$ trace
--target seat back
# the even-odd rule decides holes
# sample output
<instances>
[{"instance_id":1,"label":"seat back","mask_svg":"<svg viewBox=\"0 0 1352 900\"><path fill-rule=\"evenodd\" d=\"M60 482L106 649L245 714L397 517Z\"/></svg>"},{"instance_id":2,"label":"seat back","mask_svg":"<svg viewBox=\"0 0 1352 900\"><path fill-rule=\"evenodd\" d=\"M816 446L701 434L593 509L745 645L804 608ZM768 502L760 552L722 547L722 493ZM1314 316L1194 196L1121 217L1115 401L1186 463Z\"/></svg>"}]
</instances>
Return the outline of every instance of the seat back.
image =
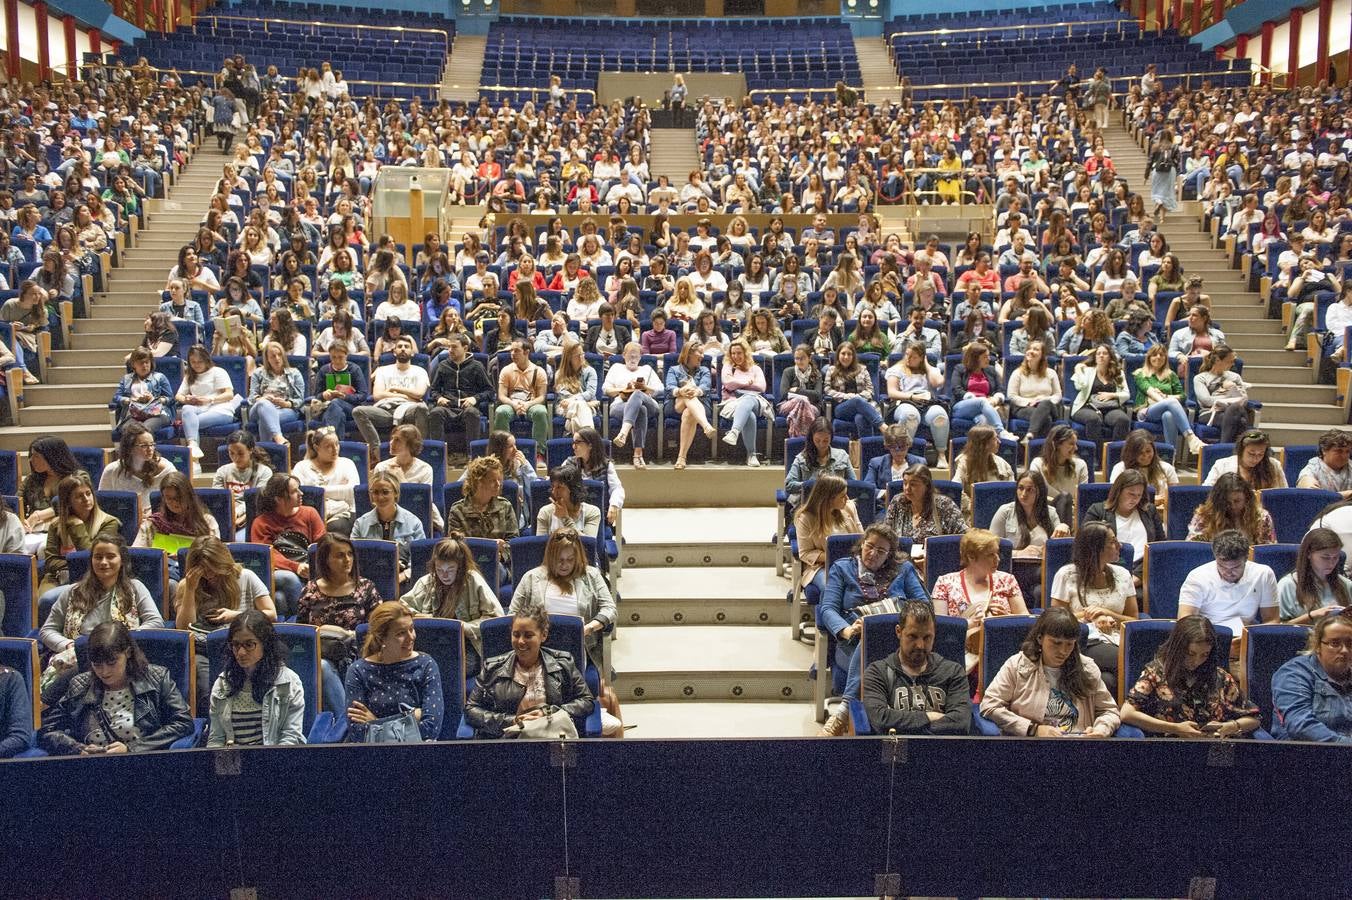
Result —
<instances>
[{"instance_id":1,"label":"seat back","mask_svg":"<svg viewBox=\"0 0 1352 900\"><path fill-rule=\"evenodd\" d=\"M100 483L102 472L107 464L108 452L105 448L71 446L70 449L78 465L89 473L92 484L96 486Z\"/></svg>"},{"instance_id":2,"label":"seat back","mask_svg":"<svg viewBox=\"0 0 1352 900\"><path fill-rule=\"evenodd\" d=\"M1319 455L1318 445L1286 445L1285 450L1284 467L1288 485L1296 485L1301 471L1309 461Z\"/></svg>"},{"instance_id":3,"label":"seat back","mask_svg":"<svg viewBox=\"0 0 1352 900\"><path fill-rule=\"evenodd\" d=\"M370 447L363 441L339 441L339 454L341 458L345 458L352 461L358 473L359 485L366 485L368 480Z\"/></svg>"},{"instance_id":4,"label":"seat back","mask_svg":"<svg viewBox=\"0 0 1352 900\"><path fill-rule=\"evenodd\" d=\"M550 633L544 645L550 648L569 652L580 671L585 672L588 665L583 637L584 622L580 616L550 614ZM510 614L481 621L480 626L482 654L485 661L511 651L511 628L514 617Z\"/></svg>"},{"instance_id":5,"label":"seat back","mask_svg":"<svg viewBox=\"0 0 1352 900\"><path fill-rule=\"evenodd\" d=\"M36 558L23 553L0 554L0 584L4 585L4 614L0 624L0 633L6 637L23 638L39 625L36 607L38 571Z\"/></svg>"},{"instance_id":6,"label":"seat back","mask_svg":"<svg viewBox=\"0 0 1352 900\"><path fill-rule=\"evenodd\" d=\"M1018 652L1028 632L1036 621L1037 616L1000 616L986 619L983 624L981 653L979 665L979 682L984 692L1007 659Z\"/></svg>"},{"instance_id":7,"label":"seat back","mask_svg":"<svg viewBox=\"0 0 1352 900\"><path fill-rule=\"evenodd\" d=\"M957 571L961 568L960 557L960 549L961 535L945 535L928 538L925 542L925 585L927 593L932 593L936 582L941 575ZM1007 539L1000 539L1000 570L1012 573L1013 561L1013 542Z\"/></svg>"},{"instance_id":8,"label":"seat back","mask_svg":"<svg viewBox=\"0 0 1352 900\"><path fill-rule=\"evenodd\" d=\"M1004 504L1014 502L1016 490L1016 481L990 481L973 484L972 514L974 527L988 529L997 510Z\"/></svg>"},{"instance_id":9,"label":"seat back","mask_svg":"<svg viewBox=\"0 0 1352 900\"><path fill-rule=\"evenodd\" d=\"M1257 545L1251 548L1251 557L1255 563L1266 565L1273 570L1275 577L1279 580L1285 575L1294 571L1300 544L1282 543L1277 544ZM1341 565L1337 571L1342 571Z\"/></svg>"},{"instance_id":10,"label":"seat back","mask_svg":"<svg viewBox=\"0 0 1352 900\"><path fill-rule=\"evenodd\" d=\"M1270 488L1259 492L1259 498L1263 507L1271 515L1277 540L1283 543L1299 543L1320 511L1329 505L1342 499L1338 492L1309 488Z\"/></svg>"},{"instance_id":11,"label":"seat back","mask_svg":"<svg viewBox=\"0 0 1352 900\"><path fill-rule=\"evenodd\" d=\"M1147 543L1143 567L1144 592L1143 597L1143 611L1155 619L1177 619L1179 603L1179 592L1188 574L1194 569L1209 562L1215 562L1209 542L1171 541Z\"/></svg>"},{"instance_id":12,"label":"seat back","mask_svg":"<svg viewBox=\"0 0 1352 900\"><path fill-rule=\"evenodd\" d=\"M17 671L24 679L26 695L30 698L31 718L30 726L34 735L40 727L42 706L39 695L40 675L40 666L37 641L22 637L7 637L0 638L0 663ZM30 735L30 747L32 742L32 735Z\"/></svg>"},{"instance_id":13,"label":"seat back","mask_svg":"<svg viewBox=\"0 0 1352 900\"><path fill-rule=\"evenodd\" d=\"M151 664L163 666L168 672L186 702L193 717L197 717L196 704L196 673L194 641L192 632L169 629L143 628L131 631L132 637ZM89 671L88 649L89 635L81 635L76 640L76 653L80 671Z\"/></svg>"},{"instance_id":14,"label":"seat back","mask_svg":"<svg viewBox=\"0 0 1352 900\"><path fill-rule=\"evenodd\" d=\"M96 492L96 497L99 507L105 512L118 518L121 525L121 532L128 547L133 544L139 529L140 517L139 496L133 491L101 490Z\"/></svg>"},{"instance_id":15,"label":"seat back","mask_svg":"<svg viewBox=\"0 0 1352 900\"><path fill-rule=\"evenodd\" d=\"M167 553L163 549L155 548L128 547L128 551L132 577L144 585L163 614L167 605L167 595L169 579ZM69 552L66 557L71 584L77 582L89 571L91 550Z\"/></svg>"},{"instance_id":16,"label":"seat back","mask_svg":"<svg viewBox=\"0 0 1352 900\"><path fill-rule=\"evenodd\" d=\"M1305 650L1308 645L1310 629L1306 626L1282 624L1260 624L1246 627L1241 638L1241 658L1243 662L1241 690L1258 709L1263 729L1270 730L1274 713L1272 683L1272 676L1279 667Z\"/></svg>"},{"instance_id":17,"label":"seat back","mask_svg":"<svg viewBox=\"0 0 1352 900\"><path fill-rule=\"evenodd\" d=\"M416 622L415 649L428 654L437 664L442 683L444 712L440 740L454 740L463 715L466 697L465 644L462 624L459 620L438 618L419 618Z\"/></svg>"},{"instance_id":18,"label":"seat back","mask_svg":"<svg viewBox=\"0 0 1352 900\"><path fill-rule=\"evenodd\" d=\"M897 652L900 642L897 634L898 616L889 614L865 616L863 633L861 639L861 666L866 667L871 663ZM934 651L965 668L965 648L967 621L960 617L936 616Z\"/></svg>"},{"instance_id":19,"label":"seat back","mask_svg":"<svg viewBox=\"0 0 1352 900\"><path fill-rule=\"evenodd\" d=\"M1124 703L1127 695L1139 679L1144 668L1155 656L1174 628L1175 621L1155 618L1124 622L1119 649L1118 680L1118 704ZM1217 625L1216 630L1217 639L1212 653L1217 665L1224 667L1228 665L1232 637L1230 629Z\"/></svg>"},{"instance_id":20,"label":"seat back","mask_svg":"<svg viewBox=\"0 0 1352 900\"><path fill-rule=\"evenodd\" d=\"M9 496L18 495L20 483L17 452L13 450L0 450L0 495Z\"/></svg>"},{"instance_id":21,"label":"seat back","mask_svg":"<svg viewBox=\"0 0 1352 900\"><path fill-rule=\"evenodd\" d=\"M1211 488L1203 485L1180 485L1171 485L1168 491L1166 533L1169 540L1176 541L1186 540L1189 525L1195 512L1208 498Z\"/></svg>"},{"instance_id":22,"label":"seat back","mask_svg":"<svg viewBox=\"0 0 1352 900\"><path fill-rule=\"evenodd\" d=\"M489 539L467 538L466 541L480 573L496 596L500 584L499 579L498 553L496 541ZM411 562L414 580L427 573L433 549L441 538L415 541L411 543Z\"/></svg>"},{"instance_id":23,"label":"seat back","mask_svg":"<svg viewBox=\"0 0 1352 900\"><path fill-rule=\"evenodd\" d=\"M209 488L197 487L192 491L206 510L208 515L216 522L219 535L225 540L234 536L233 496L227 488ZM152 490L149 497L150 508L152 512L159 512L161 494L159 490Z\"/></svg>"}]
</instances>

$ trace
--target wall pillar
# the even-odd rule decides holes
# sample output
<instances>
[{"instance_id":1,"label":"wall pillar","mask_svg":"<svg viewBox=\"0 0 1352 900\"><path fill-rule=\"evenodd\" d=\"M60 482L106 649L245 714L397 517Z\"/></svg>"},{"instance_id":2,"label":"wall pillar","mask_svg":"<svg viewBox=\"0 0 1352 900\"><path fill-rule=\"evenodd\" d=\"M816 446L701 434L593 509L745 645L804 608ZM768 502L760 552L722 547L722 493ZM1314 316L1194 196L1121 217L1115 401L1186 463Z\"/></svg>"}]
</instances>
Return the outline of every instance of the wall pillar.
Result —
<instances>
[{"instance_id":1,"label":"wall pillar","mask_svg":"<svg viewBox=\"0 0 1352 900\"><path fill-rule=\"evenodd\" d=\"M50 78L50 54L48 20L48 11L46 3L42 0L38 0L33 6L35 15L35 26L37 33L38 79L43 80Z\"/></svg>"},{"instance_id":2,"label":"wall pillar","mask_svg":"<svg viewBox=\"0 0 1352 900\"><path fill-rule=\"evenodd\" d=\"M1213 0L1212 7L1211 24L1219 23L1225 16L1224 0ZM1199 4L1204 0L1198 0Z\"/></svg>"},{"instance_id":3,"label":"wall pillar","mask_svg":"<svg viewBox=\"0 0 1352 900\"><path fill-rule=\"evenodd\" d=\"M1265 84L1270 84L1272 80L1271 65L1271 56L1273 40L1274 24L1269 22L1262 24L1261 31L1260 56L1259 62L1263 70L1261 74L1261 81Z\"/></svg>"},{"instance_id":4,"label":"wall pillar","mask_svg":"<svg viewBox=\"0 0 1352 900\"><path fill-rule=\"evenodd\" d=\"M1332 10L1332 0L1321 0L1318 7L1318 52L1316 64L1316 82L1321 82L1328 79L1330 57L1329 53Z\"/></svg>"},{"instance_id":5,"label":"wall pillar","mask_svg":"<svg viewBox=\"0 0 1352 900\"><path fill-rule=\"evenodd\" d=\"M1304 12L1299 9L1292 9L1290 16L1288 51L1288 72L1287 89L1296 85L1299 71L1299 53L1301 34L1301 28Z\"/></svg>"},{"instance_id":6,"label":"wall pillar","mask_svg":"<svg viewBox=\"0 0 1352 900\"><path fill-rule=\"evenodd\" d=\"M6 27L6 75L10 81L19 79L21 75L18 14L18 0L4 0L4 12Z\"/></svg>"},{"instance_id":7,"label":"wall pillar","mask_svg":"<svg viewBox=\"0 0 1352 900\"><path fill-rule=\"evenodd\" d=\"M77 34L75 17L68 14L63 16L63 32L67 62L67 78L71 81L76 81L80 79L80 58L77 52Z\"/></svg>"},{"instance_id":8,"label":"wall pillar","mask_svg":"<svg viewBox=\"0 0 1352 900\"><path fill-rule=\"evenodd\" d=\"M1192 0L1191 19L1191 31L1194 35L1198 33L1202 30L1202 9L1204 0Z\"/></svg>"},{"instance_id":9,"label":"wall pillar","mask_svg":"<svg viewBox=\"0 0 1352 900\"><path fill-rule=\"evenodd\" d=\"M100 30L91 28L89 31L90 49L91 53L98 55L102 53L102 36Z\"/></svg>"}]
</instances>

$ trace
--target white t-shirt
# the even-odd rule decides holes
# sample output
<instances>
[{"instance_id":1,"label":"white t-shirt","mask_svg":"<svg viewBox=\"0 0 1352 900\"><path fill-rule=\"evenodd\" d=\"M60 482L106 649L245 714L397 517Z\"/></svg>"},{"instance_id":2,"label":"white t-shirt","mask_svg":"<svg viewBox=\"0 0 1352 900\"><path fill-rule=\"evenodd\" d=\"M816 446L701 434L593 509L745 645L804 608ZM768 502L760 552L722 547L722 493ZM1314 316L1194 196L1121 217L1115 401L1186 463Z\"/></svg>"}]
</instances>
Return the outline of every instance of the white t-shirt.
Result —
<instances>
[{"instance_id":1,"label":"white t-shirt","mask_svg":"<svg viewBox=\"0 0 1352 900\"><path fill-rule=\"evenodd\" d=\"M1054 576L1050 595L1053 599L1068 602L1072 610L1078 613L1091 606L1101 607L1117 613L1124 613L1127 599L1135 596L1134 585L1130 574L1122 567L1109 564L1108 569L1111 580L1107 587L1086 589L1081 603L1077 574L1073 563L1061 567Z\"/></svg>"},{"instance_id":2,"label":"white t-shirt","mask_svg":"<svg viewBox=\"0 0 1352 900\"><path fill-rule=\"evenodd\" d=\"M1232 584L1222 579L1215 563L1209 562L1193 570L1186 577L1179 594L1179 607L1193 607L1200 614L1206 616L1214 625L1229 628L1234 638L1239 637L1245 624L1258 622L1261 609L1277 609L1276 579L1271 567L1249 561L1239 581Z\"/></svg>"},{"instance_id":3,"label":"white t-shirt","mask_svg":"<svg viewBox=\"0 0 1352 900\"><path fill-rule=\"evenodd\" d=\"M224 390L233 390L232 382L227 372L221 367L213 366L208 372L198 375L191 385L184 381L184 395L202 398L209 398ZM231 399L223 403L215 403L205 406L196 407L201 414L219 412L233 415L243 399L237 395L233 395Z\"/></svg>"},{"instance_id":4,"label":"white t-shirt","mask_svg":"<svg viewBox=\"0 0 1352 900\"><path fill-rule=\"evenodd\" d=\"M373 382L373 393L382 389L399 388L413 391L419 395L424 395L430 387L430 379L426 370L419 366L411 365L401 371L397 364L390 364L376 369ZM395 407L413 401L401 397L382 400L377 405L384 407Z\"/></svg>"},{"instance_id":5,"label":"white t-shirt","mask_svg":"<svg viewBox=\"0 0 1352 900\"><path fill-rule=\"evenodd\" d=\"M1120 543L1132 547L1134 560L1142 560L1148 540L1148 535L1138 510L1133 510L1131 514L1126 517L1114 514L1116 535Z\"/></svg>"},{"instance_id":6,"label":"white t-shirt","mask_svg":"<svg viewBox=\"0 0 1352 900\"><path fill-rule=\"evenodd\" d=\"M551 581L546 581L545 603L548 613L552 615L557 614L575 616L579 614L577 599L572 593L565 594Z\"/></svg>"}]
</instances>

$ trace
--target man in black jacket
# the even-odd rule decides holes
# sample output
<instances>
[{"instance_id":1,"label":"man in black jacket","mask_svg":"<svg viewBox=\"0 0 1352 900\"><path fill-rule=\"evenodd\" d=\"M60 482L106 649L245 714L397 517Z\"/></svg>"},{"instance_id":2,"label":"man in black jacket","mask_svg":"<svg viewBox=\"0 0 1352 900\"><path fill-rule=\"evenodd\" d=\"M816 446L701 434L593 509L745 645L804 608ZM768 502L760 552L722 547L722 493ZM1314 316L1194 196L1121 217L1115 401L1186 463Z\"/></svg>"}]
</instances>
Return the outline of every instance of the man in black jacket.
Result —
<instances>
[{"instance_id":1,"label":"man in black jacket","mask_svg":"<svg viewBox=\"0 0 1352 900\"><path fill-rule=\"evenodd\" d=\"M429 439L445 441L447 431L463 433L467 449L469 443L479 438L481 430L480 413L491 410L495 391L482 364L470 356L469 341L465 334L454 335L448 347L448 357L438 365L432 377L430 388Z\"/></svg>"},{"instance_id":2,"label":"man in black jacket","mask_svg":"<svg viewBox=\"0 0 1352 900\"><path fill-rule=\"evenodd\" d=\"M626 320L617 320L615 308L610 303L602 303L598 309L600 324L589 327L584 340L584 348L587 353L600 354L604 357L621 354L623 349L632 339L632 328Z\"/></svg>"},{"instance_id":3,"label":"man in black jacket","mask_svg":"<svg viewBox=\"0 0 1352 900\"><path fill-rule=\"evenodd\" d=\"M901 604L896 630L900 643L898 652L868 665L862 677L862 699L870 724L876 734L960 735L969 733L972 718L967 677L963 666L934 652L936 625L933 609L927 602L907 600Z\"/></svg>"}]
</instances>

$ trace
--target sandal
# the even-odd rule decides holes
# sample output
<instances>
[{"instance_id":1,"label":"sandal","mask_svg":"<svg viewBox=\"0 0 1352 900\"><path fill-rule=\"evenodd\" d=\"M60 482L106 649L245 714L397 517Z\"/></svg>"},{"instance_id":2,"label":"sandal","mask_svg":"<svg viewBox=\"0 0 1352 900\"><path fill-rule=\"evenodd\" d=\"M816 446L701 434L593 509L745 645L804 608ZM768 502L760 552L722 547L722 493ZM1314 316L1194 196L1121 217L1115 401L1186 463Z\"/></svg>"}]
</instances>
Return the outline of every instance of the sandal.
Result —
<instances>
[{"instance_id":1,"label":"sandal","mask_svg":"<svg viewBox=\"0 0 1352 900\"><path fill-rule=\"evenodd\" d=\"M683 470L688 466L684 457L680 457L675 461L674 465L674 469L679 470Z\"/></svg>"}]
</instances>

